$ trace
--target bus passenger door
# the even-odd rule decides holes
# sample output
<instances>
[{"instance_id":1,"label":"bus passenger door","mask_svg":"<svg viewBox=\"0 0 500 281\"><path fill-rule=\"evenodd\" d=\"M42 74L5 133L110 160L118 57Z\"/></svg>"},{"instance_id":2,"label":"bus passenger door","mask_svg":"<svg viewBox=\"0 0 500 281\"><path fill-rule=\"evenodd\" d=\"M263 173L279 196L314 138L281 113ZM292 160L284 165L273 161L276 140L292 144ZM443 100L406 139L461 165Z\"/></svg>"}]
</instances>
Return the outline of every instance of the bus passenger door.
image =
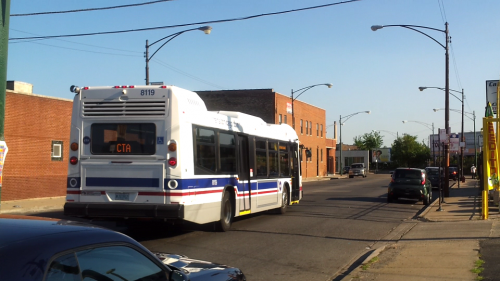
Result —
<instances>
[{"instance_id":1,"label":"bus passenger door","mask_svg":"<svg viewBox=\"0 0 500 281\"><path fill-rule=\"evenodd\" d=\"M299 153L300 153L298 145L295 143L291 142L290 145L292 160L292 187L291 202L298 201L300 198L300 167L299 165L300 161L299 157L300 157Z\"/></svg>"},{"instance_id":2,"label":"bus passenger door","mask_svg":"<svg viewBox=\"0 0 500 281\"><path fill-rule=\"evenodd\" d=\"M238 135L238 193L244 195L239 198L239 211L240 215L249 213L251 208L251 189L250 174L248 137L246 136Z\"/></svg>"}]
</instances>

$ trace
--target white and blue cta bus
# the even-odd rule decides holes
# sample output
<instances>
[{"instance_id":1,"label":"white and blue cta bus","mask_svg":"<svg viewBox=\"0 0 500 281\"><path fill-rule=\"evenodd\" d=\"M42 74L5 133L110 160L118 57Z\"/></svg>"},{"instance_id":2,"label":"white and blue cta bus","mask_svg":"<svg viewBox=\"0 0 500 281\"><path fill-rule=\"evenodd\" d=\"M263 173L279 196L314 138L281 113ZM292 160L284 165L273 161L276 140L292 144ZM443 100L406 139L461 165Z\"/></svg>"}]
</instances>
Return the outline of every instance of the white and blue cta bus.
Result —
<instances>
[{"instance_id":1,"label":"white and blue cta bus","mask_svg":"<svg viewBox=\"0 0 500 281\"><path fill-rule=\"evenodd\" d=\"M203 101L196 93L173 86L153 86L70 87L75 94L72 114L66 202L64 208L64 215L93 218L103 218L135 220L153 219L189 221L200 224L215 222L219 230L229 230L234 217L273 209L283 214L289 205L298 203L302 196L298 135L289 125L266 124L261 118L237 112L226 111L208 112Z\"/></svg>"}]
</instances>

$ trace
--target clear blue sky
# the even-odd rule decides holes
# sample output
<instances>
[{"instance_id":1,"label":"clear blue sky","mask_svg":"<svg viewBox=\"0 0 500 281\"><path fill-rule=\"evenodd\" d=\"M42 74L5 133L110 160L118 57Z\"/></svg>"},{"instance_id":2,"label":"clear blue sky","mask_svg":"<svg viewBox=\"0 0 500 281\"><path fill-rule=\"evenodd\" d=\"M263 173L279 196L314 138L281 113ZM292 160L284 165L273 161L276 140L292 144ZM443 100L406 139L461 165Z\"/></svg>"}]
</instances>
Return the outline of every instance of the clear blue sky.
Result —
<instances>
[{"instance_id":1,"label":"clear blue sky","mask_svg":"<svg viewBox=\"0 0 500 281\"><path fill-rule=\"evenodd\" d=\"M418 86L445 87L445 51L436 42L416 32L398 27L385 28L374 32L369 27L373 25L408 24L443 29L447 20L452 40L450 55L450 89L465 90L465 112L477 111L476 130L480 130L485 101L485 81L500 79L500 0L362 0L355 2L316 9L239 21L211 24L213 30L209 36L197 31L188 32L172 40L157 53L150 64L150 79L192 90L247 89L271 88L285 95L291 95L289 91L320 83L333 83L333 88L316 87L299 96L300 100L325 109L327 126L339 120L339 116L367 110L373 113L353 116L342 126L343 143L353 143L353 137L381 129L385 145L390 146L395 138L394 134L411 134L426 142L431 130L417 123L402 124L403 119L435 124L435 128L444 128L444 111L433 112L432 108L444 108L444 92L430 89L420 92ZM145 84L145 41L153 42L170 34L201 25L138 32L9 43L8 80L24 81L33 84L35 94L72 99L70 85L87 86L139 85ZM331 0L257 0L247 1L225 0L178 0L136 7L77 13L10 17L10 38L113 31L183 24L251 16L340 2ZM49 1L11 0L11 14L18 14L94 8L148 2L144 0L113 0L99 1L53 0ZM460 113L450 112L450 125L454 133L460 131L461 117ZM444 33L427 30L422 30L440 42L445 45ZM450 95L450 109L461 109L461 102ZM473 131L473 122L465 117L465 131ZM334 136L330 127L328 137Z\"/></svg>"}]
</instances>

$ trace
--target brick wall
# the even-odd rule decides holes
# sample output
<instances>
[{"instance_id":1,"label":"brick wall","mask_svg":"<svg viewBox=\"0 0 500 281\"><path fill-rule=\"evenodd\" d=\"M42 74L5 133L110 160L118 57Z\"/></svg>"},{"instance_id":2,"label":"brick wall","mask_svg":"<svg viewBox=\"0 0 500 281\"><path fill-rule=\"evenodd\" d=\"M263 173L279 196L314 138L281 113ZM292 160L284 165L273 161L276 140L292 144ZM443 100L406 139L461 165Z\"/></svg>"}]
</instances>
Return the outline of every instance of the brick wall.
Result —
<instances>
[{"instance_id":1,"label":"brick wall","mask_svg":"<svg viewBox=\"0 0 500 281\"><path fill-rule=\"evenodd\" d=\"M21 94L7 90L4 134L5 140L9 149L4 166L1 199L3 201L59 196L65 196L68 161L70 128L72 105L72 101L29 94ZM63 161L51 161L52 140L57 141L63 141Z\"/></svg>"},{"instance_id":2,"label":"brick wall","mask_svg":"<svg viewBox=\"0 0 500 281\"><path fill-rule=\"evenodd\" d=\"M326 132L325 128L326 116L326 112L325 110L309 104L302 102L296 99L293 103L295 122L295 130L299 138L300 143L311 150L312 156L306 163L305 151L303 152L301 165L302 167L302 175L304 178L320 176L325 176L327 173L327 165ZM276 115L275 123L278 123L280 113L282 116L282 123L287 115L287 124L292 125L292 114L287 112L287 103L291 103L291 97L276 93ZM305 122L312 122L312 130L308 127L308 133L306 133ZM301 121L302 119L303 129L301 134ZM321 133L321 125L323 129ZM318 125L318 131L316 129Z\"/></svg>"}]
</instances>

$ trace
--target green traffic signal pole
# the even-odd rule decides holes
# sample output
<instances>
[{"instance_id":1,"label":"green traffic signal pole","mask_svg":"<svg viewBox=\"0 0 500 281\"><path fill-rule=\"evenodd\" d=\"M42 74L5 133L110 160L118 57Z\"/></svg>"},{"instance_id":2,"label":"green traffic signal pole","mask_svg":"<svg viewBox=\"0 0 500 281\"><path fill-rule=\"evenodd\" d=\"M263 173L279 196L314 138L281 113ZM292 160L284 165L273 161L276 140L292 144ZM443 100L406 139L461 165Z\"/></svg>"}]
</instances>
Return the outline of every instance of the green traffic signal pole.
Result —
<instances>
[{"instance_id":1,"label":"green traffic signal pole","mask_svg":"<svg viewBox=\"0 0 500 281\"><path fill-rule=\"evenodd\" d=\"M0 141L4 141L4 131L5 109L6 84L7 74L8 45L9 33L10 9L10 0L1 0L0 11L0 18L1 22L0 33ZM1 205L1 182L0 184L0 207Z\"/></svg>"}]
</instances>

